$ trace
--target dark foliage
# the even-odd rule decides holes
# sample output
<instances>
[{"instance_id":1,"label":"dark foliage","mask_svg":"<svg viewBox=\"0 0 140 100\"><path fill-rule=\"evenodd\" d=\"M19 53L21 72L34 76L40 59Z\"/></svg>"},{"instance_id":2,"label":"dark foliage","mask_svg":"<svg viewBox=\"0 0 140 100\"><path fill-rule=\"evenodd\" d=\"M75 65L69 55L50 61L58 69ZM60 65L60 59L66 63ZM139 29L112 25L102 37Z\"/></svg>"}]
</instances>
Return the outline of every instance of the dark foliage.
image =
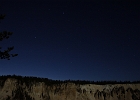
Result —
<instances>
[{"instance_id":1,"label":"dark foliage","mask_svg":"<svg viewBox=\"0 0 140 100\"><path fill-rule=\"evenodd\" d=\"M15 94L13 100L35 100L32 97L30 97L30 95L28 95L28 93L26 91L23 92L23 89L19 87L17 90L12 92L12 94ZM14 93L13 93L14 92Z\"/></svg>"},{"instance_id":2,"label":"dark foliage","mask_svg":"<svg viewBox=\"0 0 140 100\"><path fill-rule=\"evenodd\" d=\"M6 100L10 100L12 99L8 96Z\"/></svg>"},{"instance_id":3,"label":"dark foliage","mask_svg":"<svg viewBox=\"0 0 140 100\"><path fill-rule=\"evenodd\" d=\"M140 100L140 95L139 97L140 91L140 90L136 89L133 91L132 98L134 100Z\"/></svg>"},{"instance_id":4,"label":"dark foliage","mask_svg":"<svg viewBox=\"0 0 140 100\"><path fill-rule=\"evenodd\" d=\"M33 84L37 82L43 82L47 85L49 86L58 85L64 83L73 83L77 85L92 84L104 85L107 84L139 84L140 82L140 81L132 81L134 82L126 81L122 82L121 80L120 82L114 81L98 81L96 82L92 81L78 80L67 80L63 81L59 80L53 80L46 78L42 78L30 76L30 77L25 76L11 75L8 75L4 76L0 76L0 84L2 87L4 83L7 78L14 78L18 80L18 84L22 84L25 83L27 87L28 86L29 87Z\"/></svg>"},{"instance_id":5,"label":"dark foliage","mask_svg":"<svg viewBox=\"0 0 140 100\"><path fill-rule=\"evenodd\" d=\"M10 60L10 57L14 57L18 55L19 54L10 54L9 52L13 50L14 48L14 46L10 47L9 46L6 50L2 51L1 52L2 47L0 47L0 58L2 59L6 59ZM0 41L5 40L3 39L8 39L13 33L12 32L2 31L4 32L0 32ZM5 17L5 15L0 15L0 20L4 19Z\"/></svg>"},{"instance_id":6,"label":"dark foliage","mask_svg":"<svg viewBox=\"0 0 140 100\"><path fill-rule=\"evenodd\" d=\"M16 100L16 99L20 100L24 100L24 96L22 88L18 88L15 92L14 90L15 94L15 95L13 99Z\"/></svg>"}]
</instances>

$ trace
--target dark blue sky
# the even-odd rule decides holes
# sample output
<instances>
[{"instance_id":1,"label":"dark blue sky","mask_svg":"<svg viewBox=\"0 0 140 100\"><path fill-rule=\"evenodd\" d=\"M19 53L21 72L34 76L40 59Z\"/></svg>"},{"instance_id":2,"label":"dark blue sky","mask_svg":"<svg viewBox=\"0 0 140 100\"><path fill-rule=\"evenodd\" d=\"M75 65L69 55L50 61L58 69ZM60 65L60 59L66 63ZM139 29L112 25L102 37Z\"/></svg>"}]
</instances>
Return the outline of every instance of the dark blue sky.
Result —
<instances>
[{"instance_id":1,"label":"dark blue sky","mask_svg":"<svg viewBox=\"0 0 140 100\"><path fill-rule=\"evenodd\" d=\"M107 2L87 1L59 1L39 0L1 0L0 7L0 14L6 14L5 20L1 20L0 27L0 32L5 30L13 32L13 35L7 40L3 40L0 44L3 48L3 49L9 46L13 46L16 48L10 53L18 53L18 56L9 60L0 60L0 75L14 74L18 75L29 76L46 77L51 79L66 80L64 79L85 80L115 80L120 81L129 80L131 81L140 79L140 13L140 4L139 0L125 1L105 1Z\"/></svg>"}]
</instances>

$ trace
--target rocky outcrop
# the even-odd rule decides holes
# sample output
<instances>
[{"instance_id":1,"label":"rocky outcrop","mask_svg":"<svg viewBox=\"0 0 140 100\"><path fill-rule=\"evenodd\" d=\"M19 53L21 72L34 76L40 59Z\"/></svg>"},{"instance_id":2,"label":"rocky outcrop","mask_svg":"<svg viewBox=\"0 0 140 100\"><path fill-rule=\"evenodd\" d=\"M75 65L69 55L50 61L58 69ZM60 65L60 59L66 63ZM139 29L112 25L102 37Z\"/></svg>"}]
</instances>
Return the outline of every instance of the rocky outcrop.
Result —
<instances>
[{"instance_id":1,"label":"rocky outcrop","mask_svg":"<svg viewBox=\"0 0 140 100\"><path fill-rule=\"evenodd\" d=\"M8 78L3 81L0 81L1 86L0 87L0 100L140 100L140 84L108 84L104 85L90 84L76 84L72 82L67 82L56 84L50 85L52 84L46 84L46 83L42 81L38 82L28 82L31 84L26 84L28 83L23 81L25 80L20 80L13 78Z\"/></svg>"}]
</instances>

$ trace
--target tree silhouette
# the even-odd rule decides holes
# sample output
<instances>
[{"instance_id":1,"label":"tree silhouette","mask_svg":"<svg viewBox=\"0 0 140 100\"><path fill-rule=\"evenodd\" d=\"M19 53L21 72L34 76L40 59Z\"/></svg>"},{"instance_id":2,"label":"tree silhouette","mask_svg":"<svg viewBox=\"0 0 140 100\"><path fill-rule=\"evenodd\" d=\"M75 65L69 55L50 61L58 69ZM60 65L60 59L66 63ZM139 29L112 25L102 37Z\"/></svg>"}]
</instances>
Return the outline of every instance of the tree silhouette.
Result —
<instances>
[{"instance_id":1,"label":"tree silhouette","mask_svg":"<svg viewBox=\"0 0 140 100\"><path fill-rule=\"evenodd\" d=\"M0 47L0 58L2 59L6 59L10 60L10 57L14 57L18 55L19 54L10 54L10 51L14 49L14 46L10 47L9 46L6 50L2 51L1 52L2 47ZM8 39L13 33L12 32L2 31L4 32L0 32L0 41L5 40L3 39ZM6 16L1 14L0 16L0 20L4 19L5 17Z\"/></svg>"}]
</instances>

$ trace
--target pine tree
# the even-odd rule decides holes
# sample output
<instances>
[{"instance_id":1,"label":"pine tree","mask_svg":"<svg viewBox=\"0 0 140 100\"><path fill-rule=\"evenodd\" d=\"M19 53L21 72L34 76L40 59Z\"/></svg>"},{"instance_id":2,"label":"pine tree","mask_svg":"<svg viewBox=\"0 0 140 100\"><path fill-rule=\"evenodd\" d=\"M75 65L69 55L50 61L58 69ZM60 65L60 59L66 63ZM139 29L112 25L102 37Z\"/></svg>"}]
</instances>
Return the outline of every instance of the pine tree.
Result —
<instances>
[{"instance_id":1,"label":"pine tree","mask_svg":"<svg viewBox=\"0 0 140 100\"><path fill-rule=\"evenodd\" d=\"M14 57L18 55L19 54L10 54L10 50L11 52L14 48L14 46L10 47L9 46L6 50L2 51L1 52L2 47L0 47L0 58L2 59L6 59L10 60L10 57ZM4 32L0 32L0 41L5 40L3 39L8 39L13 33L12 32L2 31ZM0 15L0 20L4 19L5 17L5 15Z\"/></svg>"}]
</instances>

